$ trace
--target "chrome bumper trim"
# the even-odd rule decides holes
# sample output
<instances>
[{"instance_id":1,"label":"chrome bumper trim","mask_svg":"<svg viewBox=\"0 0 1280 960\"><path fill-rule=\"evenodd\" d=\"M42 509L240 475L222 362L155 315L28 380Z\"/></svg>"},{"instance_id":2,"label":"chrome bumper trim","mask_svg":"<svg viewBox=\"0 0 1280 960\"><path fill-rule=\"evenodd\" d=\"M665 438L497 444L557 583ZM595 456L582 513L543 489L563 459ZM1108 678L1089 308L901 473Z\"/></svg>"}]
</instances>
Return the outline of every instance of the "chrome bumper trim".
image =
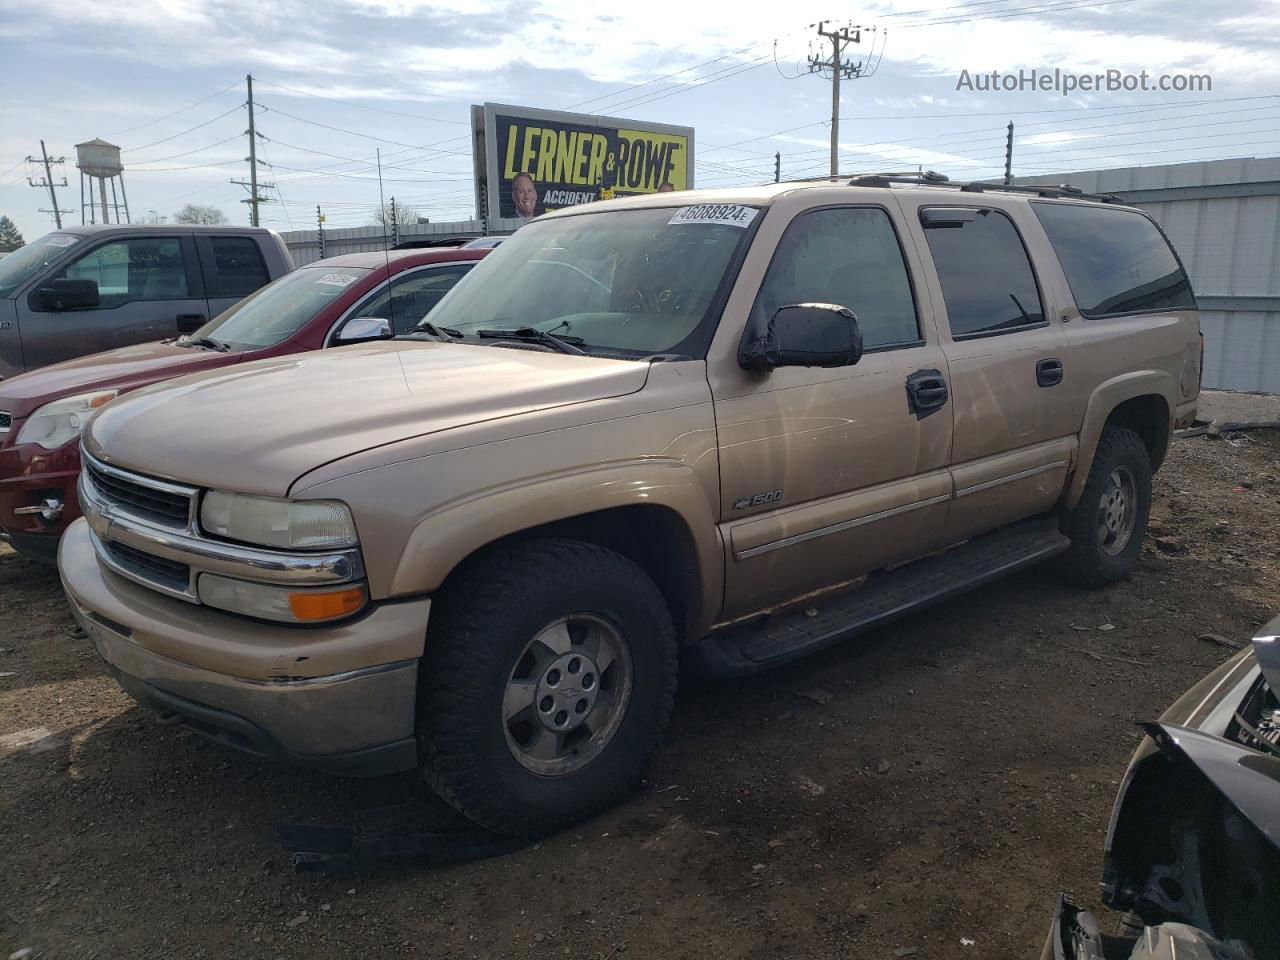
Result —
<instances>
[{"instance_id":1,"label":"chrome bumper trim","mask_svg":"<svg viewBox=\"0 0 1280 960\"><path fill-rule=\"evenodd\" d=\"M181 531L147 522L106 502L99 497L86 471L81 471L79 486L81 508L93 535L93 546L101 562L118 575L169 596L199 604L196 581L200 573L213 573L237 579L282 586L321 586L361 580L365 573L359 549L308 553L292 553L208 540L190 528ZM113 558L108 548L112 542L166 561L187 565L190 569L186 588L178 589Z\"/></svg>"}]
</instances>

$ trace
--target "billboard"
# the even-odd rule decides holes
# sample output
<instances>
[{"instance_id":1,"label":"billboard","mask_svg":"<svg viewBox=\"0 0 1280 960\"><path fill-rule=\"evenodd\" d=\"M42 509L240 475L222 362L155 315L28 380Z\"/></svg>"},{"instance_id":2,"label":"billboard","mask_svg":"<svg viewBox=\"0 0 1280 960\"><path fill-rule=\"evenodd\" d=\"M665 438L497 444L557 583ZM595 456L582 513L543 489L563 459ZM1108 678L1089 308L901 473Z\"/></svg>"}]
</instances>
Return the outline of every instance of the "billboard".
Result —
<instances>
[{"instance_id":1,"label":"billboard","mask_svg":"<svg viewBox=\"0 0 1280 960\"><path fill-rule=\"evenodd\" d=\"M488 103L472 107L473 147L478 218L528 218L552 210L608 198L693 188L693 128Z\"/></svg>"}]
</instances>

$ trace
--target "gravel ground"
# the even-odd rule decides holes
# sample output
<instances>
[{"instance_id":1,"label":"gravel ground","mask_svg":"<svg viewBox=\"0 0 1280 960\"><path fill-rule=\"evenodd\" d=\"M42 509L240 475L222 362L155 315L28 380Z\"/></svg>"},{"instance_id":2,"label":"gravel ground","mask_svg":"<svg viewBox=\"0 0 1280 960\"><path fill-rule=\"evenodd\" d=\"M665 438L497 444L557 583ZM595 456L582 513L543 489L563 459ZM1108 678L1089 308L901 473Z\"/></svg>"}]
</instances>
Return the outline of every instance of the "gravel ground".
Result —
<instances>
[{"instance_id":1,"label":"gravel ground","mask_svg":"<svg viewBox=\"0 0 1280 960\"><path fill-rule=\"evenodd\" d=\"M0 957L25 947L49 958L557 957L576 958L1038 958L1056 896L1063 889L1096 906L1101 842L1120 775L1137 740L1134 722L1150 718L1231 652L1198 636L1208 631L1243 640L1279 606L1280 433L1249 437L1178 440L1157 482L1153 531L1133 580L1101 593L1082 593L1062 583L1051 566L1031 571L769 675L731 684L686 683L648 785L626 803L580 828L507 857L452 867L400 863L340 876L294 873L271 831L280 822L344 823L357 811L423 795L413 776L345 782L244 757L155 721L116 689L66 612L55 573L0 548Z\"/></svg>"}]
</instances>

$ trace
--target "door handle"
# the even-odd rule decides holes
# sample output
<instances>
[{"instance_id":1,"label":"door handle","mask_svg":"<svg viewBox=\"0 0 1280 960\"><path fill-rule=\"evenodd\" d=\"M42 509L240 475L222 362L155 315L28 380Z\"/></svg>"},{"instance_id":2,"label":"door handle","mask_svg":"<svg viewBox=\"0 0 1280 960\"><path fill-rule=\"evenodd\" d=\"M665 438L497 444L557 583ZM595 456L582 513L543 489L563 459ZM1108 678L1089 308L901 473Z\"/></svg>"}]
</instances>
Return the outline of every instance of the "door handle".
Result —
<instances>
[{"instance_id":1,"label":"door handle","mask_svg":"<svg viewBox=\"0 0 1280 960\"><path fill-rule=\"evenodd\" d=\"M205 314L194 313L176 315L176 328L179 333L190 333L196 331L207 322Z\"/></svg>"},{"instance_id":2,"label":"door handle","mask_svg":"<svg viewBox=\"0 0 1280 960\"><path fill-rule=\"evenodd\" d=\"M1062 361L1056 358L1045 358L1036 363L1036 377L1039 387L1050 387L1061 383L1064 376L1064 367Z\"/></svg>"},{"instance_id":3,"label":"door handle","mask_svg":"<svg viewBox=\"0 0 1280 960\"><path fill-rule=\"evenodd\" d=\"M909 411L920 420L944 406L947 401L949 393L946 381L941 372L934 369L919 370L907 377L906 384Z\"/></svg>"}]
</instances>

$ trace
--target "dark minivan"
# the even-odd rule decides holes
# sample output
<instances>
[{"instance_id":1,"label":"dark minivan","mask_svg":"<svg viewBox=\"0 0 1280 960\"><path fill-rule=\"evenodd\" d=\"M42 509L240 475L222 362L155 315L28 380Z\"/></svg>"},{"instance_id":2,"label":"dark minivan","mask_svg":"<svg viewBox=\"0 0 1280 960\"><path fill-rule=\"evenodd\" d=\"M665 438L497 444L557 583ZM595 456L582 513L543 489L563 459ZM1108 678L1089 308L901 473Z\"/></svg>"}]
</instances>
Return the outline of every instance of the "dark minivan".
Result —
<instances>
[{"instance_id":1,"label":"dark minivan","mask_svg":"<svg viewBox=\"0 0 1280 960\"><path fill-rule=\"evenodd\" d=\"M242 298L294 268L284 241L271 230L250 227L140 224L67 227L44 236L0 260L0 379L64 360L195 331Z\"/></svg>"}]
</instances>

